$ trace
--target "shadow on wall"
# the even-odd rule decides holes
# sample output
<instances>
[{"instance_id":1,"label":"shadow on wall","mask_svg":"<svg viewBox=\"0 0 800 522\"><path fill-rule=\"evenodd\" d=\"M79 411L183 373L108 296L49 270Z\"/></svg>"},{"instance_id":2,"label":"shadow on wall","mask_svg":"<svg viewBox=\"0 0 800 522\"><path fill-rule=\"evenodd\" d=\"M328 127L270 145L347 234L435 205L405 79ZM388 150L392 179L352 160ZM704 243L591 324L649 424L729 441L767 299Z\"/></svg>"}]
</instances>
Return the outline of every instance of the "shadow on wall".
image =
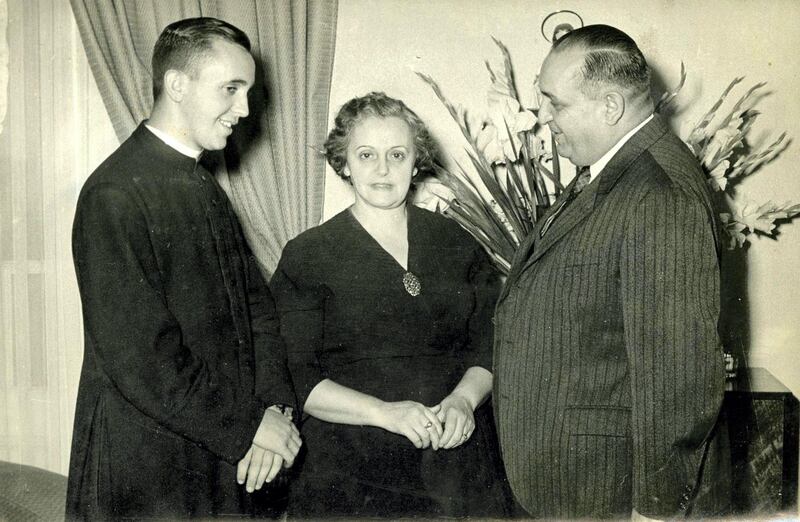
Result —
<instances>
[{"instance_id":1,"label":"shadow on wall","mask_svg":"<svg viewBox=\"0 0 800 522\"><path fill-rule=\"evenodd\" d=\"M248 101L249 115L241 119L234 129L227 146L222 151L208 151L204 153L201 160L205 168L212 172L217 173L219 168L223 165L223 159L229 175L238 175L243 159L262 140L269 139L267 122L268 106L271 102L269 98L268 90L264 80L266 74L270 74L267 62L257 55L255 47L252 54L255 62L255 81L249 92Z\"/></svg>"},{"instance_id":2,"label":"shadow on wall","mask_svg":"<svg viewBox=\"0 0 800 522\"><path fill-rule=\"evenodd\" d=\"M722 247L721 254L721 286L720 290L721 308L719 329L724 350L733 356L739 368L743 368L747 363L751 345L750 305L747 286L748 272L747 252L749 243L743 247L732 250Z\"/></svg>"}]
</instances>

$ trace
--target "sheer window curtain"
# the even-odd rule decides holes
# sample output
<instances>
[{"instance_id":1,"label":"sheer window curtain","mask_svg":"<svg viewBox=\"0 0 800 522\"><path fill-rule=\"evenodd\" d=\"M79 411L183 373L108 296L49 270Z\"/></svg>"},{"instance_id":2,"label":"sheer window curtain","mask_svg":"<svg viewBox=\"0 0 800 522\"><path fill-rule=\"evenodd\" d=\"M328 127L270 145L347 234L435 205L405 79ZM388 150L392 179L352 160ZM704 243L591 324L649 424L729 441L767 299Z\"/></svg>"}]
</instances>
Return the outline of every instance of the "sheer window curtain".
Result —
<instances>
[{"instance_id":1,"label":"sheer window curtain","mask_svg":"<svg viewBox=\"0 0 800 522\"><path fill-rule=\"evenodd\" d=\"M185 17L210 16L226 20L244 30L250 38L259 73L250 98L250 116L238 125L224 154L210 155L218 175L240 217L246 235L266 275L272 274L286 241L320 221L324 194L324 158L314 151L324 142L328 115L328 102L333 61L337 7L334 0L70 0L92 70L119 139L124 140L149 113L152 105L150 55L157 36L166 24Z\"/></svg>"},{"instance_id":2,"label":"sheer window curtain","mask_svg":"<svg viewBox=\"0 0 800 522\"><path fill-rule=\"evenodd\" d=\"M70 248L71 224L78 192L87 175L118 145L90 71L68 1L0 0L0 12L8 13L7 27L0 16L0 47L8 45L8 83L0 86L8 103L0 134L0 460L33 465L63 474L67 471L76 393L83 351L80 307Z\"/></svg>"}]
</instances>

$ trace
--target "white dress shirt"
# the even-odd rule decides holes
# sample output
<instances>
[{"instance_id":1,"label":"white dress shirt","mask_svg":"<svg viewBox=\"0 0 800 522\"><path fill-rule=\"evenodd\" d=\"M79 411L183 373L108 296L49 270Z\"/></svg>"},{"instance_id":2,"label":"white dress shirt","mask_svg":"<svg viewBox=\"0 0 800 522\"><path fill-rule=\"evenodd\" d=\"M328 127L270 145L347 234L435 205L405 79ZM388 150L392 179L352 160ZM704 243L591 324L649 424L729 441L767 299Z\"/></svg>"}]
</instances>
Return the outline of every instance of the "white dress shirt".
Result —
<instances>
[{"instance_id":1,"label":"white dress shirt","mask_svg":"<svg viewBox=\"0 0 800 522\"><path fill-rule=\"evenodd\" d=\"M590 174L591 178L590 183L594 181L613 157L622 147L627 141L649 122L653 119L654 115L650 114L647 118L634 128L627 133L610 149L602 157L592 164L590 166Z\"/></svg>"}]
</instances>

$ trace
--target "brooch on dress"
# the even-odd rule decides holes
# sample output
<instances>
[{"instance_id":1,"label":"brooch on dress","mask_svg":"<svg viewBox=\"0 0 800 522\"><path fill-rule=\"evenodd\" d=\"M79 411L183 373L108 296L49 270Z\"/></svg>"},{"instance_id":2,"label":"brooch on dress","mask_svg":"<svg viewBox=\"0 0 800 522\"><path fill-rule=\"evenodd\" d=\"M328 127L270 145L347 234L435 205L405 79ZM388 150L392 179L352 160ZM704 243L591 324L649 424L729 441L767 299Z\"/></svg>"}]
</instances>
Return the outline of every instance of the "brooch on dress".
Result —
<instances>
[{"instance_id":1,"label":"brooch on dress","mask_svg":"<svg viewBox=\"0 0 800 522\"><path fill-rule=\"evenodd\" d=\"M403 284L407 292L412 296L419 296L421 289L421 283L419 279L414 274L410 272L406 272L403 277Z\"/></svg>"}]
</instances>

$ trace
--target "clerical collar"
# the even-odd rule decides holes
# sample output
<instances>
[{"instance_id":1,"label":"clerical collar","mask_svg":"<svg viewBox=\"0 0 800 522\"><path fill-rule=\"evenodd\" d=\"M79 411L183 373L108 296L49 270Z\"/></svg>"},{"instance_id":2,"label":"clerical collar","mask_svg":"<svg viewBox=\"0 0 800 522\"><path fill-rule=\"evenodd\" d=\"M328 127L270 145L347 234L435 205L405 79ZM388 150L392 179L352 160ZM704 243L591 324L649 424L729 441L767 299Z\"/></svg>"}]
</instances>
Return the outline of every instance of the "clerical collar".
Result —
<instances>
[{"instance_id":1,"label":"clerical collar","mask_svg":"<svg viewBox=\"0 0 800 522\"><path fill-rule=\"evenodd\" d=\"M637 132L649 122L653 119L654 115L652 114L634 128L627 133L607 152L598 160L590 166L591 181L593 181L601 172L613 157L622 147L626 142L630 140L633 136Z\"/></svg>"},{"instance_id":2,"label":"clerical collar","mask_svg":"<svg viewBox=\"0 0 800 522\"><path fill-rule=\"evenodd\" d=\"M184 155L197 160L203 151L194 149L180 142L169 134L145 123L146 128L167 145Z\"/></svg>"}]
</instances>

